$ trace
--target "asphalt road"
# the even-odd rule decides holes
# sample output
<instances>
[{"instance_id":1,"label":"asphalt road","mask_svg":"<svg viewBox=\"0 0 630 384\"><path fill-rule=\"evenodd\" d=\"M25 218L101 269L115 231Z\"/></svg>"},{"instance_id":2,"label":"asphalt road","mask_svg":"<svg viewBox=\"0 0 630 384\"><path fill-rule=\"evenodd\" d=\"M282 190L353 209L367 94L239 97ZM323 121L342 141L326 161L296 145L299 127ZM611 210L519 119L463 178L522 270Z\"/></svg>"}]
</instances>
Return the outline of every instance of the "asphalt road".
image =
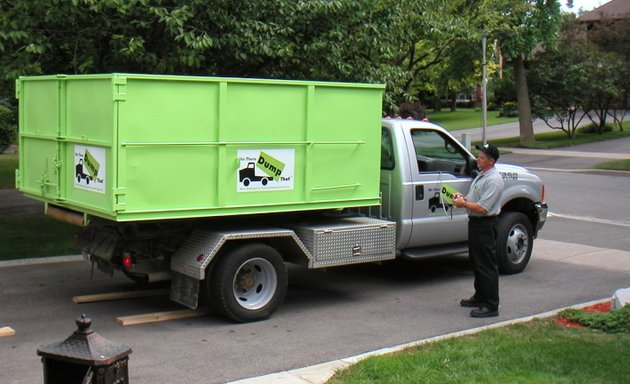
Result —
<instances>
[{"instance_id":1,"label":"asphalt road","mask_svg":"<svg viewBox=\"0 0 630 384\"><path fill-rule=\"evenodd\" d=\"M16 336L0 339L0 383L41 383L42 366L35 352L39 346L63 339L75 331L74 318L85 312L92 318L95 330L111 340L130 345L134 351L130 358L131 383L217 383L310 365L499 321L516 318L605 297L630 282L630 270L572 263L554 258L558 251L550 252L556 242L535 248L535 257L524 274L501 277L501 317L488 320L470 319L467 310L456 305L459 299L471 293L472 275L464 258L441 259L411 264L398 262L332 270L327 272L291 270L289 296L281 308L269 321L247 324L233 324L216 315L150 324L123 327L114 322L117 316L148 313L177 308L165 297L76 305L70 299L75 295L126 290L134 287L122 277L110 278L100 274L90 281L90 267L80 262L0 269L0 323L14 327Z\"/></svg>"},{"instance_id":2,"label":"asphalt road","mask_svg":"<svg viewBox=\"0 0 630 384\"><path fill-rule=\"evenodd\" d=\"M81 262L0 268L0 326L10 326L16 330L16 336L0 338L0 383L42 383L42 365L36 351L39 346L64 339L75 330L74 319L84 312L93 319L93 328L105 338L132 346L129 367L131 383L219 383L311 365L417 340L543 312L579 303L609 297L616 289L630 287L630 249L627 196L630 176L555 172L537 171L547 186L547 198L552 212L558 215L550 218L535 245L533 258L525 273L501 277L501 316L491 319L470 319L467 309L457 306L458 300L472 293L472 274L465 257L440 258L413 263L398 262L315 271L291 269L289 293L284 304L269 321L236 325L212 314L203 317L124 327L116 324L115 317L181 308L164 297L84 304L73 304L72 296L134 289L135 285L120 275L111 278L98 272L90 279L90 266ZM503 156L503 161L553 169L566 159L512 154ZM630 151L624 146L614 152Z\"/></svg>"}]
</instances>

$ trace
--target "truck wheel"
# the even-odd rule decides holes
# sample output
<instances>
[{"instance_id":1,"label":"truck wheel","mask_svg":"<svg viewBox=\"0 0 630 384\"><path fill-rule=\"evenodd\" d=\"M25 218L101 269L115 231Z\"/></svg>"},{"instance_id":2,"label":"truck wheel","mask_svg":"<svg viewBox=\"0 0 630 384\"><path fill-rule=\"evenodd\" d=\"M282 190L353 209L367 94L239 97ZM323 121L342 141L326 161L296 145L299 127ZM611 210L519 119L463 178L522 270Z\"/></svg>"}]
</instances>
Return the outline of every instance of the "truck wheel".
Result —
<instances>
[{"instance_id":1,"label":"truck wheel","mask_svg":"<svg viewBox=\"0 0 630 384\"><path fill-rule=\"evenodd\" d=\"M532 226L529 220L523 213L517 212L508 212L500 216L497 234L497 259L499 272L503 274L515 274L523 271L527 265L530 259L533 247L533 233Z\"/></svg>"},{"instance_id":2,"label":"truck wheel","mask_svg":"<svg viewBox=\"0 0 630 384\"><path fill-rule=\"evenodd\" d=\"M274 249L266 244L256 243L250 243L230 250L219 259L214 269L208 286L209 294L218 310L230 319L240 322L248 322L266 319L278 308L283 301L287 290L287 270L281 255Z\"/></svg>"},{"instance_id":3,"label":"truck wheel","mask_svg":"<svg viewBox=\"0 0 630 384\"><path fill-rule=\"evenodd\" d=\"M265 186L268 184L268 180L267 178L263 178L261 181L261 183L264 187Z\"/></svg>"},{"instance_id":4,"label":"truck wheel","mask_svg":"<svg viewBox=\"0 0 630 384\"><path fill-rule=\"evenodd\" d=\"M251 182L249 178L245 178L242 182L245 187L248 187L249 186Z\"/></svg>"}]
</instances>

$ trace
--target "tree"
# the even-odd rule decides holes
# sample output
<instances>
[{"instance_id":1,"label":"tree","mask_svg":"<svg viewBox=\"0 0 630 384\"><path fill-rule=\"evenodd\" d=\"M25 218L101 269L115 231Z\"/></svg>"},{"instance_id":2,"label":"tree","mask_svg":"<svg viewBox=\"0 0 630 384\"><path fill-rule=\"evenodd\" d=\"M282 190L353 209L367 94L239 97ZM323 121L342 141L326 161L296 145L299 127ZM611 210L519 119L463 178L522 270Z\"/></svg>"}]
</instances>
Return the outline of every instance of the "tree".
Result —
<instances>
[{"instance_id":1,"label":"tree","mask_svg":"<svg viewBox=\"0 0 630 384\"><path fill-rule=\"evenodd\" d=\"M585 103L585 109L590 112L586 114L592 122L596 125L596 133L600 134L604 132L607 117L611 111L614 101L619 99L623 92L621 85L623 82L623 70L624 64L622 59L618 55L611 53L598 52L597 56L593 58L591 69L589 86L586 90L587 99Z\"/></svg>"},{"instance_id":2,"label":"tree","mask_svg":"<svg viewBox=\"0 0 630 384\"><path fill-rule=\"evenodd\" d=\"M630 22L629 24L630 14L623 19L605 19L593 24L592 28L588 31L588 39L602 51L608 53L614 53L621 61L616 83L615 83L619 90L618 96L612 103L612 108L608 113L614 120L619 130L623 130L623 121L628 109L630 106Z\"/></svg>"},{"instance_id":3,"label":"tree","mask_svg":"<svg viewBox=\"0 0 630 384\"><path fill-rule=\"evenodd\" d=\"M560 19L560 6L558 0L499 0L496 7L505 17L505 22L495 26L490 34L499 40L502 53L508 62L513 66L513 70L517 92L517 98L519 113L520 139L522 146L534 142L533 125L527 79L527 63L536 48L540 46L552 46L558 31Z\"/></svg>"},{"instance_id":4,"label":"tree","mask_svg":"<svg viewBox=\"0 0 630 384\"><path fill-rule=\"evenodd\" d=\"M563 130L570 139L574 139L578 125L586 116L585 106L588 100L587 89L591 88L592 78L592 71L598 51L594 47L584 43L563 39L559 44L557 49L544 51L538 54L531 64L529 74L533 116L542 119L550 128Z\"/></svg>"}]
</instances>

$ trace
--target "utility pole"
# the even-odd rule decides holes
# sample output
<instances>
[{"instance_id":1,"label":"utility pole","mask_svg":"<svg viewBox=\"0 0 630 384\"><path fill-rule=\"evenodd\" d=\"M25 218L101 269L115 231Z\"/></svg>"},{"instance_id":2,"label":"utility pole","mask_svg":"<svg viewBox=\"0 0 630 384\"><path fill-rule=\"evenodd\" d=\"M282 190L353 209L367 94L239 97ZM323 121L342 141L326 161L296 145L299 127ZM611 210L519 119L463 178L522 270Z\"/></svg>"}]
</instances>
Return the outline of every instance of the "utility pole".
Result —
<instances>
[{"instance_id":1,"label":"utility pole","mask_svg":"<svg viewBox=\"0 0 630 384\"><path fill-rule=\"evenodd\" d=\"M486 135L487 119L487 68L486 55L487 35L484 33L482 37L482 93L482 145L487 143Z\"/></svg>"}]
</instances>

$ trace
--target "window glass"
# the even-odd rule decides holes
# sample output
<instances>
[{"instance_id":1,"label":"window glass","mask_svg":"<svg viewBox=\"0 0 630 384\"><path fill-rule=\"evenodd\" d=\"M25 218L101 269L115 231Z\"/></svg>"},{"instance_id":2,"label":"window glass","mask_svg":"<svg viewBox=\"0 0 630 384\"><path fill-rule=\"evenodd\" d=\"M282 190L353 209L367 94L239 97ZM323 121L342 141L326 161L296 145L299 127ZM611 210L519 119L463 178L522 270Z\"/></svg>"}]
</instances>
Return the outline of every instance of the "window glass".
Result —
<instances>
[{"instance_id":1,"label":"window glass","mask_svg":"<svg viewBox=\"0 0 630 384\"><path fill-rule=\"evenodd\" d=\"M466 155L450 138L443 136L437 131L417 130L413 130L411 134L416 154L419 172L447 172L456 175L464 175L466 168Z\"/></svg>"},{"instance_id":2,"label":"window glass","mask_svg":"<svg viewBox=\"0 0 630 384\"><path fill-rule=\"evenodd\" d=\"M381 169L391 170L395 167L394 157L393 144L390 131L386 128L382 128L381 147Z\"/></svg>"}]
</instances>

